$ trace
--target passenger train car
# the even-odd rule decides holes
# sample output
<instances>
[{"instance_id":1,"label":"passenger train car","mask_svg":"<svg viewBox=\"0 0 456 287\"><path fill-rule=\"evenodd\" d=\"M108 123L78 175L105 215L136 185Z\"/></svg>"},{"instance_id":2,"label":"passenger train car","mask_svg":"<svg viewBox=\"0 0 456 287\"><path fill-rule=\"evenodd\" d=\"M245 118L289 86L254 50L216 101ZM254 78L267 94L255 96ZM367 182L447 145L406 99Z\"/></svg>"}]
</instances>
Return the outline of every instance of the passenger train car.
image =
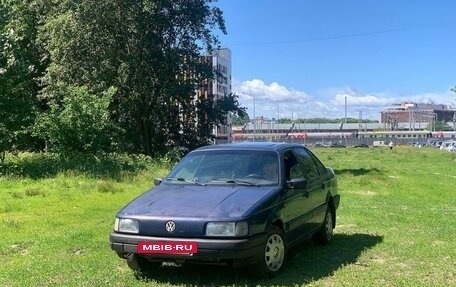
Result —
<instances>
[{"instance_id":1,"label":"passenger train car","mask_svg":"<svg viewBox=\"0 0 456 287\"><path fill-rule=\"evenodd\" d=\"M365 143L371 145L375 141L381 140L386 141L391 141L395 144L406 144L412 142L420 142L424 143L434 139L440 139L445 140L452 139L456 139L456 131L439 131L417 130L387 131L342 131L330 132L326 131L322 132L300 132L278 133L262 133L259 131L254 135L250 133L236 133L234 137L235 141L249 141L253 139L259 141L286 141L308 143L310 144L318 142L344 142L348 145L353 144Z\"/></svg>"}]
</instances>

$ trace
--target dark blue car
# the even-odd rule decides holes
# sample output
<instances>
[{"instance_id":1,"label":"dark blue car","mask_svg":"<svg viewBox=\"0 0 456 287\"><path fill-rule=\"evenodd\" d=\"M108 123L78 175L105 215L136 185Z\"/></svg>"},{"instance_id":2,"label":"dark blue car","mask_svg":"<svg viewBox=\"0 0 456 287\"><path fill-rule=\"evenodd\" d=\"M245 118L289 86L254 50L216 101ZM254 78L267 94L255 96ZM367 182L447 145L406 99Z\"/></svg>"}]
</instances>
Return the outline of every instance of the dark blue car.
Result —
<instances>
[{"instance_id":1,"label":"dark blue car","mask_svg":"<svg viewBox=\"0 0 456 287\"><path fill-rule=\"evenodd\" d=\"M336 221L336 212L341 197L337 194L337 182L333 170L325 165L308 149L302 145L281 143L240 143L202 147L191 152L180 161L164 179L155 179L156 187L144 193L119 211L116 217L114 230L110 236L111 247L120 257L124 258L132 269L138 271L152 270L163 262L214 264L237 266L248 266L258 274L272 277L282 270L288 249L303 240L313 236L319 243L327 243L331 241Z\"/></svg>"}]
</instances>

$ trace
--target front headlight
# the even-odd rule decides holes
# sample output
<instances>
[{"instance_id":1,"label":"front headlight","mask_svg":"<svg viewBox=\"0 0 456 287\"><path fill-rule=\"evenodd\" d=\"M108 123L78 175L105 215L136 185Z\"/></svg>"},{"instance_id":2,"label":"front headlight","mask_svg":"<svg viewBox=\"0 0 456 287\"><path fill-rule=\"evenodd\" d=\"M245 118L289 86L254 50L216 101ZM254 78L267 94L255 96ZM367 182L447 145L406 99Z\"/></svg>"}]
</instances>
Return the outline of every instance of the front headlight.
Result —
<instances>
[{"instance_id":1,"label":"front headlight","mask_svg":"<svg viewBox=\"0 0 456 287\"><path fill-rule=\"evenodd\" d=\"M115 220L115 224L114 229L116 232L135 233L139 233L139 224L138 220L134 219L122 218L116 218Z\"/></svg>"},{"instance_id":2,"label":"front headlight","mask_svg":"<svg viewBox=\"0 0 456 287\"><path fill-rule=\"evenodd\" d=\"M229 237L240 236L244 236L248 234L248 226L247 222L209 222L206 226L206 235L209 236L225 236Z\"/></svg>"}]
</instances>

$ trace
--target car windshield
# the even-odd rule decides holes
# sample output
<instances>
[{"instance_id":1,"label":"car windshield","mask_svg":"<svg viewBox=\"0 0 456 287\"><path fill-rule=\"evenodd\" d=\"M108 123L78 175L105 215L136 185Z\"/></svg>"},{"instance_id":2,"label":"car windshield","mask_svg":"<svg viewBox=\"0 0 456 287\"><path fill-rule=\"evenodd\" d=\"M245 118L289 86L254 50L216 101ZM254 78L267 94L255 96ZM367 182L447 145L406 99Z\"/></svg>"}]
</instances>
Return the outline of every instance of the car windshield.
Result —
<instances>
[{"instance_id":1,"label":"car windshield","mask_svg":"<svg viewBox=\"0 0 456 287\"><path fill-rule=\"evenodd\" d=\"M277 153L270 151L242 151L227 150L223 151L200 151L188 154L170 173L166 178L169 182L181 184L185 183L210 184L226 184L249 185L276 185L279 181L279 170L278 157Z\"/></svg>"}]
</instances>

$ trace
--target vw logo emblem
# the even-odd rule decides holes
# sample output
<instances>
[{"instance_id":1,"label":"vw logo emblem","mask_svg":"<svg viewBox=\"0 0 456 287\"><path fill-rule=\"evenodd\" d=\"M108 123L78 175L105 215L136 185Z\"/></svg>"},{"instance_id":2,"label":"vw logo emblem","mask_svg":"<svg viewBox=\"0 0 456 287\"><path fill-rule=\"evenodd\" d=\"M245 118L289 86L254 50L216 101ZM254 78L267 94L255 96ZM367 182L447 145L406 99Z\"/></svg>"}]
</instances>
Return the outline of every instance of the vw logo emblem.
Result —
<instances>
[{"instance_id":1,"label":"vw logo emblem","mask_svg":"<svg viewBox=\"0 0 456 287\"><path fill-rule=\"evenodd\" d=\"M175 229L176 225L174 221L168 221L167 223L166 221L165 229L169 232L173 232Z\"/></svg>"}]
</instances>

